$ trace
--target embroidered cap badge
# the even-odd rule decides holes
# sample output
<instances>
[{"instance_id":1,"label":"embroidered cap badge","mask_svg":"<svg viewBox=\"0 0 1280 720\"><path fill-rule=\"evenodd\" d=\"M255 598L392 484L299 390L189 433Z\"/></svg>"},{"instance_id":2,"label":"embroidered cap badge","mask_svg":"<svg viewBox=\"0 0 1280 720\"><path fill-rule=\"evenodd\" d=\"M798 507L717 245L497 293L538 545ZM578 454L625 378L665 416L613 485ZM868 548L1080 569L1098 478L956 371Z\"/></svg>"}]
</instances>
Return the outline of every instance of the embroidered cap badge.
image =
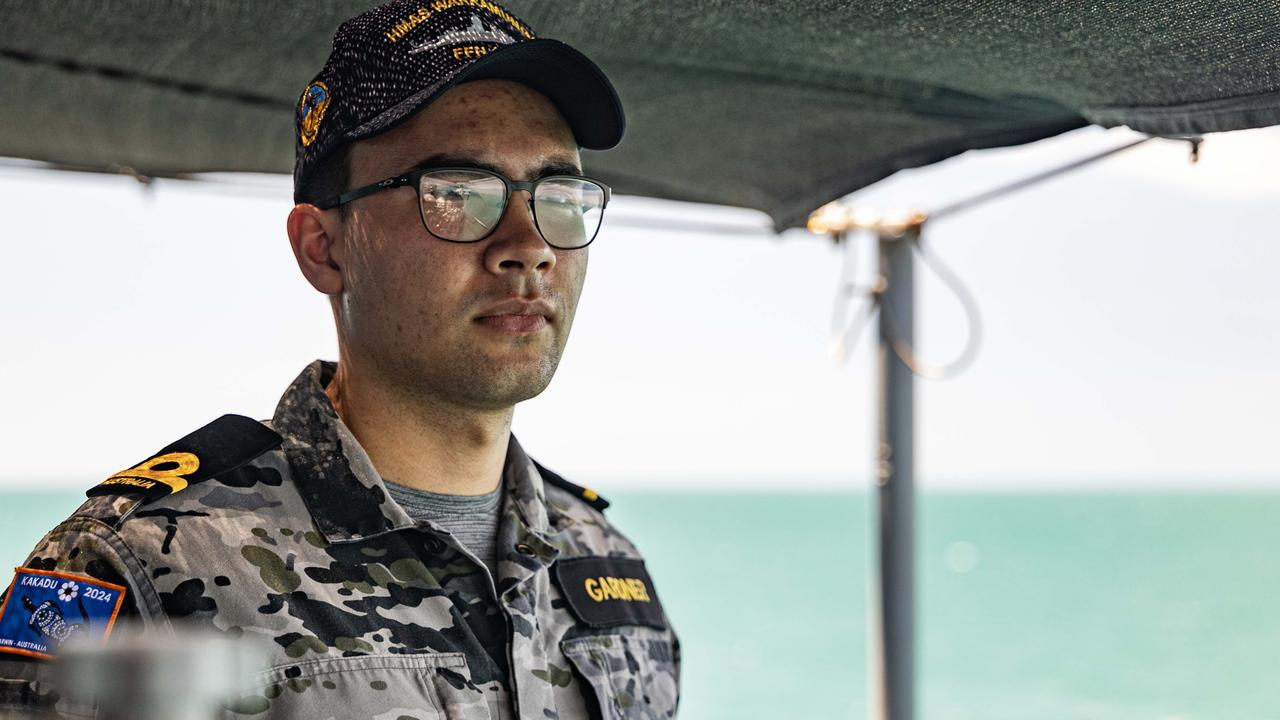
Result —
<instances>
[{"instance_id":1,"label":"embroidered cap badge","mask_svg":"<svg viewBox=\"0 0 1280 720\"><path fill-rule=\"evenodd\" d=\"M322 120L331 100L331 95L325 83L317 81L309 85L302 94L299 109L301 120L299 124L300 128L300 139L304 147L311 145L317 137Z\"/></svg>"}]
</instances>

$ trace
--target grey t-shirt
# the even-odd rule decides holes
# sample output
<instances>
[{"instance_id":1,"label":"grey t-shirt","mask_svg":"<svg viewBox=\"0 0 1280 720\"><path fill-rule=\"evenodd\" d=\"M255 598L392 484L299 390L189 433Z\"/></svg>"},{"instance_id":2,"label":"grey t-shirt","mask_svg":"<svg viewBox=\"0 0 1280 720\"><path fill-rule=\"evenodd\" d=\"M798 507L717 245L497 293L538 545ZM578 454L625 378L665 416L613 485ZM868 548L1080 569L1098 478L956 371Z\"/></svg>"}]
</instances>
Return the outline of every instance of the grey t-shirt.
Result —
<instances>
[{"instance_id":1,"label":"grey t-shirt","mask_svg":"<svg viewBox=\"0 0 1280 720\"><path fill-rule=\"evenodd\" d=\"M391 496L406 512L410 517L417 521L428 520L449 531L463 547L470 551L488 567L495 582L497 578L496 555L496 539L503 488L501 483L490 493L477 496L449 495L411 488L383 479Z\"/></svg>"}]
</instances>

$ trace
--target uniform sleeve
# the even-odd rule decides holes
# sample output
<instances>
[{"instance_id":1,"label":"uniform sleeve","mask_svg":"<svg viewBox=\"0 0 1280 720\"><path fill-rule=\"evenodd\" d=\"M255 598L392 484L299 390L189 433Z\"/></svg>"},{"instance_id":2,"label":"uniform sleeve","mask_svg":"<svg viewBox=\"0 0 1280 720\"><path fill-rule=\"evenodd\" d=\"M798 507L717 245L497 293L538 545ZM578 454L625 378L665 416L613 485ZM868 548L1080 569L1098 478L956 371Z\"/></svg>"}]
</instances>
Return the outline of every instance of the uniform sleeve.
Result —
<instances>
[{"instance_id":1,"label":"uniform sleeve","mask_svg":"<svg viewBox=\"0 0 1280 720\"><path fill-rule=\"evenodd\" d=\"M23 564L24 568L62 573L125 587L118 615L108 631L113 636L169 625L160 611L159 598L142 565L111 526L96 518L79 516L71 518L57 526L40 541ZM0 714L56 710L62 712L69 710L60 700L50 660L22 655L0 646ZM14 590L11 582L5 592L6 599ZM21 612L16 606L12 611Z\"/></svg>"}]
</instances>

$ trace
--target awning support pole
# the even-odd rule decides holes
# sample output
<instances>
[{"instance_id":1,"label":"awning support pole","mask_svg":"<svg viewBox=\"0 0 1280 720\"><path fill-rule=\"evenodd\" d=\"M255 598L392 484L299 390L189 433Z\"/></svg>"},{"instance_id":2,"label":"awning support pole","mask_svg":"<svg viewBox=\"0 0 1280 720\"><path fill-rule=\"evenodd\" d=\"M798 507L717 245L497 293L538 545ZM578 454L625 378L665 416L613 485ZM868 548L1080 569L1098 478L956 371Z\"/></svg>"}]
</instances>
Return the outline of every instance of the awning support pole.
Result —
<instances>
[{"instance_id":1,"label":"awning support pole","mask_svg":"<svg viewBox=\"0 0 1280 720\"><path fill-rule=\"evenodd\" d=\"M873 629L873 647L877 657L872 658L871 717L880 720L911 720L914 716L914 434L914 374L895 351L894 346L912 348L914 331L913 243L918 239L920 225L880 230L878 237L881 291L879 312L880 436L877 471L877 556L879 582L872 597Z\"/></svg>"},{"instance_id":2,"label":"awning support pole","mask_svg":"<svg viewBox=\"0 0 1280 720\"><path fill-rule=\"evenodd\" d=\"M879 213L863 214L838 202L828 203L809 216L808 229L815 234L830 234L837 243L847 242L852 230L872 230L878 237L879 277L872 287L879 305L880 443L876 472L877 491L875 556L878 570L870 582L869 717L875 720L914 720L914 495L914 372L903 356L914 357L914 305L913 246L918 243L925 221L956 214L1147 142L1154 137L1146 137L979 194L927 214L916 213L886 220ZM1175 138L1190 143L1192 163L1199 159L1200 136L1182 136Z\"/></svg>"}]
</instances>

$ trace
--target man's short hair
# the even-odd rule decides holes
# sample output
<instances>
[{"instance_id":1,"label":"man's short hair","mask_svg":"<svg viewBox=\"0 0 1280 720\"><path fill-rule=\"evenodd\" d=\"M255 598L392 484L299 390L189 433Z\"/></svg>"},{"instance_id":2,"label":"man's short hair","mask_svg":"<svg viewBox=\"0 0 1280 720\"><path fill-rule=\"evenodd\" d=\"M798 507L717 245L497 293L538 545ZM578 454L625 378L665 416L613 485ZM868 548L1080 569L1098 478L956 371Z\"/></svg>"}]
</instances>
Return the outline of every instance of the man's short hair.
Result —
<instances>
[{"instance_id":1,"label":"man's short hair","mask_svg":"<svg viewBox=\"0 0 1280 720\"><path fill-rule=\"evenodd\" d=\"M318 164L300 193L306 202L315 203L339 196L349 190L351 167L350 160L352 144L346 143L336 148ZM336 206L344 220L348 214L347 204Z\"/></svg>"}]
</instances>

